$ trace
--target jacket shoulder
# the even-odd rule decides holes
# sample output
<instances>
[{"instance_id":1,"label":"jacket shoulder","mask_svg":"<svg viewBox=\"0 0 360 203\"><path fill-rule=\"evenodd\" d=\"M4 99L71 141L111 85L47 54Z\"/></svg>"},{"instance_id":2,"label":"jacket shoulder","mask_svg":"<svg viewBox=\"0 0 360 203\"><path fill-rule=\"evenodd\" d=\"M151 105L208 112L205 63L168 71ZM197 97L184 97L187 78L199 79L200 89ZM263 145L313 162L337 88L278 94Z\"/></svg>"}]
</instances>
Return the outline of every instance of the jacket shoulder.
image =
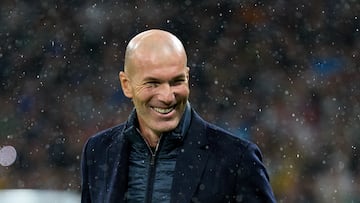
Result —
<instances>
[{"instance_id":1,"label":"jacket shoulder","mask_svg":"<svg viewBox=\"0 0 360 203\"><path fill-rule=\"evenodd\" d=\"M197 112L193 111L193 120L192 122L194 127L191 130L198 129L200 134L204 134L202 135L204 136L194 135L203 138L195 138L198 139L203 139L205 138L210 145L215 146L216 146L217 150L223 150L227 151L234 150L239 152L240 151L238 150L243 151L250 147L251 146L255 145L249 140L244 139L238 136L237 136L231 132L226 130L215 124L207 121L202 118Z\"/></svg>"},{"instance_id":2,"label":"jacket shoulder","mask_svg":"<svg viewBox=\"0 0 360 203\"><path fill-rule=\"evenodd\" d=\"M123 134L122 132L125 125L124 123L118 125L101 131L93 135L87 140L86 145L88 149L101 148L105 148L115 141L115 140L120 139L122 138Z\"/></svg>"},{"instance_id":3,"label":"jacket shoulder","mask_svg":"<svg viewBox=\"0 0 360 203\"><path fill-rule=\"evenodd\" d=\"M245 149L252 145L255 145L249 140L247 140L236 135L231 132L224 129L216 125L209 123L207 123L207 132L208 138L210 141L218 143L224 145L224 147L227 147L232 146L238 148Z\"/></svg>"}]
</instances>

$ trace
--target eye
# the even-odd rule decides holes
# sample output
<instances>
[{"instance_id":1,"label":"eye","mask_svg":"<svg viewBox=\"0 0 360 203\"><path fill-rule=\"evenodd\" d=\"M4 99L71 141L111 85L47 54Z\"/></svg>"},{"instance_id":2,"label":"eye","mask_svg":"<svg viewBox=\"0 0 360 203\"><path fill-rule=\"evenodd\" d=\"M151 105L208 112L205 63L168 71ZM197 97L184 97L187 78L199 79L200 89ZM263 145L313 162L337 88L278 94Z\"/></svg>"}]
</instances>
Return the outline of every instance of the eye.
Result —
<instances>
[{"instance_id":1,"label":"eye","mask_svg":"<svg viewBox=\"0 0 360 203\"><path fill-rule=\"evenodd\" d=\"M148 87L154 88L152 87L157 87L159 84L159 82L155 81L149 81L144 84Z\"/></svg>"},{"instance_id":2,"label":"eye","mask_svg":"<svg viewBox=\"0 0 360 203\"><path fill-rule=\"evenodd\" d=\"M173 80L171 83L172 86L180 85L184 83L185 81L186 83L186 79L184 78L180 78Z\"/></svg>"}]
</instances>

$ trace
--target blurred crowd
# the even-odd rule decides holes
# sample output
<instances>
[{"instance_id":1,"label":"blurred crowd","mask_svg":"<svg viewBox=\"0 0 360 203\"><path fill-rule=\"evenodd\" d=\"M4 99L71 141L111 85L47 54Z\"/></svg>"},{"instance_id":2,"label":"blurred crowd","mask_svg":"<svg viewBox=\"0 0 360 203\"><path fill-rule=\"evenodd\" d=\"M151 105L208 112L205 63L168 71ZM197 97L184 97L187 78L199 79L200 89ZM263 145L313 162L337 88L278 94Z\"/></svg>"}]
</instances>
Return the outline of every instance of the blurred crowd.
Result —
<instances>
[{"instance_id":1,"label":"blurred crowd","mask_svg":"<svg viewBox=\"0 0 360 203\"><path fill-rule=\"evenodd\" d=\"M36 188L80 191L80 163L82 146L89 136L99 131L124 121L133 107L130 101L122 94L118 80L118 73L123 67L124 50L129 39L139 32L151 28L160 28L172 32L182 40L188 55L188 64L191 69L191 87L190 102L204 118L221 126L237 135L253 141L261 148L275 194L279 202L360 202L360 126L360 73L360 28L359 18L360 4L355 0L329 0L288 2L283 0L259 1L220 0L216 1L195 0L177 1L144 0L126 1L63 1L21 1L1 0L0 8L0 147L12 145L17 151L17 160L12 166L0 166L0 189L11 188Z\"/></svg>"}]
</instances>

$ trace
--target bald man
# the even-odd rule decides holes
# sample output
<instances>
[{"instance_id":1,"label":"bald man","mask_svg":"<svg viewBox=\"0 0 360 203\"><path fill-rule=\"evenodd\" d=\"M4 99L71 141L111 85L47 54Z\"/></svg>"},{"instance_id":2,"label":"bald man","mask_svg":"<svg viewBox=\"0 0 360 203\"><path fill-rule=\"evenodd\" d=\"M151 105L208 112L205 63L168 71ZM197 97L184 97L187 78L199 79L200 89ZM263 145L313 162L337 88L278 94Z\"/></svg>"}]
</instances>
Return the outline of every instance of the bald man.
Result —
<instances>
[{"instance_id":1,"label":"bald man","mask_svg":"<svg viewBox=\"0 0 360 203\"><path fill-rule=\"evenodd\" d=\"M222 129L202 119L191 106L188 101L189 95L189 70L186 53L180 40L171 33L160 30L148 30L137 35L131 40L126 48L124 70L119 73L120 83L125 96L132 100L134 108L127 120L123 123L92 136L84 146L82 158L82 203L117 203L121 202L172 203L202 202L207 203L240 202L276 202L270 185L267 172L263 164L260 151L256 145L248 141L241 139Z\"/></svg>"}]
</instances>

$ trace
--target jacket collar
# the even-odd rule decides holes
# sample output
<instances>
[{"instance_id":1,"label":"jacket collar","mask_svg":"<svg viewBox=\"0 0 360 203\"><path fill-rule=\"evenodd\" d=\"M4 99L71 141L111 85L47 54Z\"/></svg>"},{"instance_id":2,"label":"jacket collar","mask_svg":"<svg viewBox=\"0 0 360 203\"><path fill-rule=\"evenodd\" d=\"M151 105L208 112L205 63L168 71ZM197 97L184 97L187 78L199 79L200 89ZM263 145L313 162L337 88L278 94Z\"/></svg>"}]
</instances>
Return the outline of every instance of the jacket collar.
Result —
<instances>
[{"instance_id":1,"label":"jacket collar","mask_svg":"<svg viewBox=\"0 0 360 203\"><path fill-rule=\"evenodd\" d=\"M106 188L105 195L103 202L125 202L125 194L127 190L126 185L128 177L127 175L128 173L128 148L127 139L123 139L123 136L119 136L123 134L124 128L119 132L116 132L113 138L113 142L107 150L107 154L106 158L107 160L107 164L104 171L105 181Z\"/></svg>"},{"instance_id":2,"label":"jacket collar","mask_svg":"<svg viewBox=\"0 0 360 203\"><path fill-rule=\"evenodd\" d=\"M177 159L171 193L171 202L191 202L191 198L195 192L198 185L200 181L207 162L208 158L209 143L206 136L206 122L200 118L200 116L194 111L192 111L191 122L189 127L188 134L185 138L183 148L181 149Z\"/></svg>"}]
</instances>

